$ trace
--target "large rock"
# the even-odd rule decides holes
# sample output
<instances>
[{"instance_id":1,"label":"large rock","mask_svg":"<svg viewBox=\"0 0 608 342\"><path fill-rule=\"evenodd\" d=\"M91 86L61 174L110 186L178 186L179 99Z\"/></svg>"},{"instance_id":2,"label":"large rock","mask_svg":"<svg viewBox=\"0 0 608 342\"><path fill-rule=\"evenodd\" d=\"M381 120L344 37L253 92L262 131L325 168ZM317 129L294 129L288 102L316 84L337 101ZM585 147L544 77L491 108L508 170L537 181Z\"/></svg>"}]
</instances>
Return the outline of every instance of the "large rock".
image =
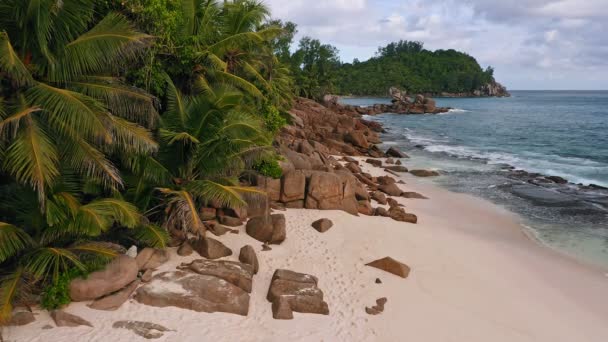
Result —
<instances>
[{"instance_id":1,"label":"large rock","mask_svg":"<svg viewBox=\"0 0 608 342\"><path fill-rule=\"evenodd\" d=\"M317 286L318 281L316 277L309 275L286 270L278 270L274 273L268 293L267 298L272 304L273 317L276 319L293 319L293 311L303 313L311 313L329 315L329 309L327 304L323 299L323 293Z\"/></svg>"},{"instance_id":2,"label":"large rock","mask_svg":"<svg viewBox=\"0 0 608 342\"><path fill-rule=\"evenodd\" d=\"M364 215L371 216L374 214L374 210L372 207L370 202L366 200L361 200L359 201L358 202L358 211L359 213Z\"/></svg>"},{"instance_id":3,"label":"large rock","mask_svg":"<svg viewBox=\"0 0 608 342\"><path fill-rule=\"evenodd\" d=\"M242 225L243 223L241 219L240 218L224 215L223 215L219 217L219 222L224 225L230 227L238 227Z\"/></svg>"},{"instance_id":4,"label":"large rock","mask_svg":"<svg viewBox=\"0 0 608 342\"><path fill-rule=\"evenodd\" d=\"M386 257L366 264L366 266L377 268L390 273L394 274L403 278L407 278L410 272L410 268L405 264L398 261L390 257Z\"/></svg>"},{"instance_id":5,"label":"large rock","mask_svg":"<svg viewBox=\"0 0 608 342\"><path fill-rule=\"evenodd\" d=\"M356 185L356 178L351 174L337 174L325 172L314 172L310 178L305 204L306 209L335 210L343 210L354 215L357 215Z\"/></svg>"},{"instance_id":6,"label":"large rock","mask_svg":"<svg viewBox=\"0 0 608 342\"><path fill-rule=\"evenodd\" d=\"M353 163L347 163L344 167L353 173L361 173L362 171L360 167L357 164Z\"/></svg>"},{"instance_id":7,"label":"large rock","mask_svg":"<svg viewBox=\"0 0 608 342\"><path fill-rule=\"evenodd\" d=\"M403 192L401 195L402 197L410 199L428 199L427 197L423 195L416 192Z\"/></svg>"},{"instance_id":8,"label":"large rock","mask_svg":"<svg viewBox=\"0 0 608 342\"><path fill-rule=\"evenodd\" d=\"M251 293L254 270L252 266L244 263L229 261L217 261L198 259L200 260L195 260L190 263L182 263L177 269L191 271L199 274L217 277L226 281L240 288L249 293Z\"/></svg>"},{"instance_id":9,"label":"large rock","mask_svg":"<svg viewBox=\"0 0 608 342\"><path fill-rule=\"evenodd\" d=\"M382 205L386 205L387 204L387 200L386 196L383 192L379 191L375 191L371 194L371 198L376 201L380 204Z\"/></svg>"},{"instance_id":10,"label":"large rock","mask_svg":"<svg viewBox=\"0 0 608 342\"><path fill-rule=\"evenodd\" d=\"M193 253L193 249L189 241L186 240L178 249L176 253L180 256L186 257L184 256L189 256Z\"/></svg>"},{"instance_id":11,"label":"large rock","mask_svg":"<svg viewBox=\"0 0 608 342\"><path fill-rule=\"evenodd\" d=\"M57 327L67 327L86 326L93 327L93 325L88 321L78 316L59 310L55 310L50 314L54 321Z\"/></svg>"},{"instance_id":12,"label":"large rock","mask_svg":"<svg viewBox=\"0 0 608 342\"><path fill-rule=\"evenodd\" d=\"M104 270L91 273L86 279L82 278L77 278L71 281L70 286L70 297L74 302L82 301L93 300L121 289L135 280L138 274L139 268L136 260L125 255L121 255L106 266Z\"/></svg>"},{"instance_id":13,"label":"large rock","mask_svg":"<svg viewBox=\"0 0 608 342\"><path fill-rule=\"evenodd\" d=\"M270 212L270 201L278 201L279 197L280 189L280 180L273 180L273 184L278 182L278 190L274 188L272 196L267 193L267 196L256 194L244 194L243 198L247 205L247 210L248 218L265 215L268 215Z\"/></svg>"},{"instance_id":14,"label":"large rock","mask_svg":"<svg viewBox=\"0 0 608 342\"><path fill-rule=\"evenodd\" d=\"M312 223L312 227L315 228L318 232L323 233L327 231L332 227L333 227L333 222L330 220L326 218L322 218Z\"/></svg>"},{"instance_id":15,"label":"large rock","mask_svg":"<svg viewBox=\"0 0 608 342\"><path fill-rule=\"evenodd\" d=\"M132 294L137 288L141 282L139 279L134 281L126 287L119 291L115 293L102 298L96 300L87 306L93 309L100 310L111 311L116 310L129 299Z\"/></svg>"},{"instance_id":16,"label":"large rock","mask_svg":"<svg viewBox=\"0 0 608 342\"><path fill-rule=\"evenodd\" d=\"M407 155L396 148L395 147L391 147L386 151L386 155L387 157L404 158L408 158L408 156Z\"/></svg>"},{"instance_id":17,"label":"large rock","mask_svg":"<svg viewBox=\"0 0 608 342\"><path fill-rule=\"evenodd\" d=\"M274 179L269 177L265 177L258 175L256 178L256 184L259 189L267 193L267 201L279 201L281 193L281 179ZM259 215L254 213L249 213L249 217L254 217Z\"/></svg>"},{"instance_id":18,"label":"large rock","mask_svg":"<svg viewBox=\"0 0 608 342\"><path fill-rule=\"evenodd\" d=\"M281 180L281 189L280 202L287 203L297 201L303 201L305 198L306 178L305 174L301 171L295 171L284 175Z\"/></svg>"},{"instance_id":19,"label":"large rock","mask_svg":"<svg viewBox=\"0 0 608 342\"><path fill-rule=\"evenodd\" d=\"M392 184L387 184L378 186L378 189L386 194L390 196L400 196L403 191L402 191L396 183L390 183Z\"/></svg>"},{"instance_id":20,"label":"large rock","mask_svg":"<svg viewBox=\"0 0 608 342\"><path fill-rule=\"evenodd\" d=\"M385 169L386 170L394 172L406 173L408 172L408 168L400 165L395 165L393 166L386 166Z\"/></svg>"},{"instance_id":21,"label":"large rock","mask_svg":"<svg viewBox=\"0 0 608 342\"><path fill-rule=\"evenodd\" d=\"M169 260L169 255L166 250L155 249L151 248L144 248L136 257L136 261L140 270L154 269L157 268Z\"/></svg>"},{"instance_id":22,"label":"large rock","mask_svg":"<svg viewBox=\"0 0 608 342\"><path fill-rule=\"evenodd\" d=\"M259 264L257 256L254 249L251 245L247 245L243 247L240 249L239 260L240 261L245 264L252 265L254 274L257 274L259 269Z\"/></svg>"},{"instance_id":23,"label":"large rock","mask_svg":"<svg viewBox=\"0 0 608 342\"><path fill-rule=\"evenodd\" d=\"M259 241L271 244L280 244L286 239L286 222L283 214L276 214L269 216L263 216L252 218L247 222L246 229L247 234Z\"/></svg>"},{"instance_id":24,"label":"large rock","mask_svg":"<svg viewBox=\"0 0 608 342\"><path fill-rule=\"evenodd\" d=\"M194 250L200 255L208 259L217 259L228 256L232 255L232 250L219 241L214 239L205 237L201 237L201 238L191 241L191 244Z\"/></svg>"},{"instance_id":25,"label":"large rock","mask_svg":"<svg viewBox=\"0 0 608 342\"><path fill-rule=\"evenodd\" d=\"M440 175L439 172L431 170L410 170L409 172L413 175L419 177L435 177Z\"/></svg>"},{"instance_id":26,"label":"large rock","mask_svg":"<svg viewBox=\"0 0 608 342\"><path fill-rule=\"evenodd\" d=\"M381 160L373 159L367 159L366 162L374 166L378 167L382 167L382 162Z\"/></svg>"},{"instance_id":27,"label":"large rock","mask_svg":"<svg viewBox=\"0 0 608 342\"><path fill-rule=\"evenodd\" d=\"M345 135L344 140L351 143L352 144L357 147L364 148L369 148L369 144L365 136L362 131L351 131Z\"/></svg>"},{"instance_id":28,"label":"large rock","mask_svg":"<svg viewBox=\"0 0 608 342\"><path fill-rule=\"evenodd\" d=\"M397 221L416 224L417 222L417 216L413 214L408 213L407 214L403 208L396 206L394 206L389 209L388 213L391 218Z\"/></svg>"},{"instance_id":29,"label":"large rock","mask_svg":"<svg viewBox=\"0 0 608 342\"><path fill-rule=\"evenodd\" d=\"M201 312L211 313L216 312L226 312L245 316L248 314L250 297L248 293L239 287L218 277L182 271L173 271L159 274L154 277L151 282L139 288L136 293L135 299L142 304L158 307L167 307L171 306Z\"/></svg>"}]
</instances>

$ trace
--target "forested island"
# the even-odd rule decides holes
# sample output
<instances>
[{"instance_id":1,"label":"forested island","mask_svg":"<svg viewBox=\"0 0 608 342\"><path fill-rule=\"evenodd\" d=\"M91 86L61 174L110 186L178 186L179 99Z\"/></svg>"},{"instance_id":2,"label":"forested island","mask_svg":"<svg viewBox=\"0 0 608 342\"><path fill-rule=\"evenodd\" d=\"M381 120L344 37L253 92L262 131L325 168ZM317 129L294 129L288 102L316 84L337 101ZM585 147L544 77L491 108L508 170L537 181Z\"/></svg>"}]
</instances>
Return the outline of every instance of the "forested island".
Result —
<instances>
[{"instance_id":1,"label":"forested island","mask_svg":"<svg viewBox=\"0 0 608 342\"><path fill-rule=\"evenodd\" d=\"M419 93L442 96L503 96L507 94L505 89L491 89L502 87L494 80L494 70L491 66L483 70L474 57L452 49L431 51L424 49L422 42L400 41L380 48L375 57L363 62L356 60L351 63L341 64L337 71L336 86L340 94L349 95L374 95L383 96L387 94L387 89L394 86L405 89L410 93Z\"/></svg>"}]
</instances>

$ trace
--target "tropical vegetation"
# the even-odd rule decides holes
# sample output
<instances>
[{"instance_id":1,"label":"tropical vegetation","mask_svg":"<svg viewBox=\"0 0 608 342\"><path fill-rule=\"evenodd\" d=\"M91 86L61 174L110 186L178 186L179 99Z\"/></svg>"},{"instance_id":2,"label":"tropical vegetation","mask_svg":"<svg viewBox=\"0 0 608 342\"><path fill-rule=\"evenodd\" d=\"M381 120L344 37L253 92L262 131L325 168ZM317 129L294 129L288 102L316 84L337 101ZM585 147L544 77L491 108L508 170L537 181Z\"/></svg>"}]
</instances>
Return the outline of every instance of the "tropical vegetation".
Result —
<instances>
[{"instance_id":1,"label":"tropical vegetation","mask_svg":"<svg viewBox=\"0 0 608 342\"><path fill-rule=\"evenodd\" d=\"M337 72L335 86L339 94L366 95L386 95L389 88L395 86L413 93L425 93L438 94L444 92L455 93L472 92L493 81L493 70L490 66L484 70L473 57L466 54L452 49L431 51L424 49L422 42L399 41L378 49L377 55L367 61L361 62L355 60L351 63L342 64Z\"/></svg>"},{"instance_id":2,"label":"tropical vegetation","mask_svg":"<svg viewBox=\"0 0 608 342\"><path fill-rule=\"evenodd\" d=\"M244 204L243 196L262 196L257 191L242 184L238 178L245 173L263 169L277 177L277 157L271 145L273 136L283 124L294 94L293 76L277 51L286 30L270 21L268 8L258 0L215 1L211 0L4 0L0 7L0 323L9 319L14 305L29 305L41 298L44 307L56 308L69 302L66 283L73 278L94 270L121 251L120 245L164 247L172 230L187 230L195 234L205 234L205 227L199 215L199 207L210 204L235 208Z\"/></svg>"}]
</instances>

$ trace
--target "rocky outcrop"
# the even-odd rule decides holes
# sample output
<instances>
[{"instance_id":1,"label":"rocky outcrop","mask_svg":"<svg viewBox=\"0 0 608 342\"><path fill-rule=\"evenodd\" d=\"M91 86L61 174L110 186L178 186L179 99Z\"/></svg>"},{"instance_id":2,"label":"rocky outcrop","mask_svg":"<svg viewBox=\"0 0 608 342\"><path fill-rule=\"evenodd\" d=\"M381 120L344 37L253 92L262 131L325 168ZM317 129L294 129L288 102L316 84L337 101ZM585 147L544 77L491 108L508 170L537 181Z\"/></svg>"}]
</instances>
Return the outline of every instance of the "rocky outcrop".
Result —
<instances>
[{"instance_id":1,"label":"rocky outcrop","mask_svg":"<svg viewBox=\"0 0 608 342\"><path fill-rule=\"evenodd\" d=\"M382 270L396 275L403 278L407 278L410 272L410 267L390 257L386 257L366 264L366 266L377 268Z\"/></svg>"},{"instance_id":2,"label":"rocky outcrop","mask_svg":"<svg viewBox=\"0 0 608 342\"><path fill-rule=\"evenodd\" d=\"M70 286L70 297L74 302L82 301L93 300L109 294L119 290L136 280L139 270L138 264L135 259L125 255L121 255L106 266L104 270L99 271L89 274L87 278L77 278L71 281Z\"/></svg>"},{"instance_id":3,"label":"rocky outcrop","mask_svg":"<svg viewBox=\"0 0 608 342\"><path fill-rule=\"evenodd\" d=\"M170 272L164 272L154 276L151 282L140 287L137 291L134 298L139 302L146 305L158 307L167 307L171 306L195 311L211 313L216 312L223 312L246 316L249 310L250 295L241 288L218 277L182 271L174 271Z\"/></svg>"},{"instance_id":4,"label":"rocky outcrop","mask_svg":"<svg viewBox=\"0 0 608 342\"><path fill-rule=\"evenodd\" d=\"M323 299L323 292L317 287L318 281L316 277L309 275L286 270L278 269L273 275L268 293L267 298L272 304L273 317L276 319L293 319L293 312L308 313L328 315L329 311L328 305Z\"/></svg>"},{"instance_id":5,"label":"rocky outcrop","mask_svg":"<svg viewBox=\"0 0 608 342\"><path fill-rule=\"evenodd\" d=\"M36 320L34 315L31 311L26 308L17 308L13 310L11 317L7 324L9 326L21 326L29 324L35 321Z\"/></svg>"}]
</instances>

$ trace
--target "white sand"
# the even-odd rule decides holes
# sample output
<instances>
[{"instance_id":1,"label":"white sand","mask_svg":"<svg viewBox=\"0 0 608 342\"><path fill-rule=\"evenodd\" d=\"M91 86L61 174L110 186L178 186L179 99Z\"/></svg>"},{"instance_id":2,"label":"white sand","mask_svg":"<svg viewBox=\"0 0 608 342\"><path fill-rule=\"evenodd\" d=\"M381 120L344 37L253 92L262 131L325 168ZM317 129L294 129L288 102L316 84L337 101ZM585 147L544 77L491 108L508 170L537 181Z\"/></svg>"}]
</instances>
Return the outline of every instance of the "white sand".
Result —
<instances>
[{"instance_id":1,"label":"white sand","mask_svg":"<svg viewBox=\"0 0 608 342\"><path fill-rule=\"evenodd\" d=\"M153 308L130 301L114 312L91 310L83 303L71 304L66 310L92 322L95 327L41 329L47 324L54 325L47 312L38 312L37 321L24 327L4 329L5 341L146 341L127 330L111 328L112 323L119 320L137 320L157 323L173 330L156 341L461 341L466 342L527 341L608 342L608 279L604 271L583 265L537 245L524 236L515 216L487 202L465 195L451 193L406 175L404 190L421 192L431 200L400 200L409 212L417 214L420 222L416 225L395 222L387 218L355 216L335 211L290 210L285 213L288 224L286 241L269 252L261 252L261 244L246 235L243 228L240 235L228 234L220 239L236 252L229 260L236 260L240 246L253 244L260 260L260 273L254 278L249 317L218 313L208 314L173 308ZM272 320L271 306L265 298L272 273L278 267L316 275L330 308L330 316L298 314L290 321ZM411 265L412 271L408 280L363 265L386 255ZM363 310L381 297L388 297L385 312L378 316L369 316ZM332 219L335 227L321 235L309 225L323 216ZM170 270L180 263L196 257L180 258L172 251L171 260L158 271ZM383 284L375 284L375 278L380 278Z\"/></svg>"}]
</instances>

